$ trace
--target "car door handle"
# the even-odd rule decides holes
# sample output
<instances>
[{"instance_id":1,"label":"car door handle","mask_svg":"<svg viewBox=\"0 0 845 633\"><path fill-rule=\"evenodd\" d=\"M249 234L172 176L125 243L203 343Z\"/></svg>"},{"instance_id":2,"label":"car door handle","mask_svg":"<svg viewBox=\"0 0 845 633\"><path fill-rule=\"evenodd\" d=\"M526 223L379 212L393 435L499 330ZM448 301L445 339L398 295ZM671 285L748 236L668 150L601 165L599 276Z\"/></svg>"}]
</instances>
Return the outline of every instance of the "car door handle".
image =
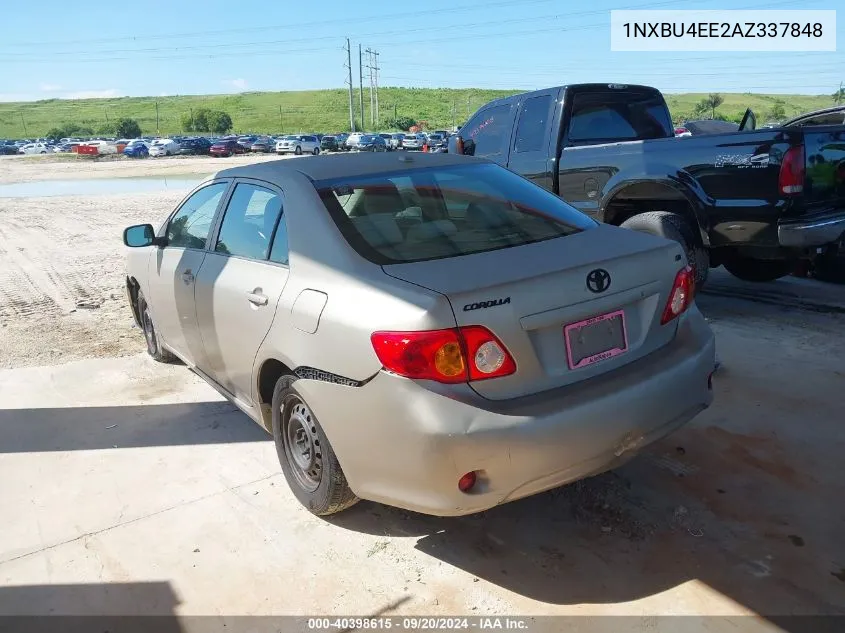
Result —
<instances>
[{"instance_id":1,"label":"car door handle","mask_svg":"<svg viewBox=\"0 0 845 633\"><path fill-rule=\"evenodd\" d=\"M184 271L181 276L183 280L186 284L191 284L194 280L194 276L191 271L190 269Z\"/></svg>"},{"instance_id":2,"label":"car door handle","mask_svg":"<svg viewBox=\"0 0 845 633\"><path fill-rule=\"evenodd\" d=\"M268 297L260 292L248 291L247 296L249 302L257 306L262 306L267 305L268 301Z\"/></svg>"}]
</instances>

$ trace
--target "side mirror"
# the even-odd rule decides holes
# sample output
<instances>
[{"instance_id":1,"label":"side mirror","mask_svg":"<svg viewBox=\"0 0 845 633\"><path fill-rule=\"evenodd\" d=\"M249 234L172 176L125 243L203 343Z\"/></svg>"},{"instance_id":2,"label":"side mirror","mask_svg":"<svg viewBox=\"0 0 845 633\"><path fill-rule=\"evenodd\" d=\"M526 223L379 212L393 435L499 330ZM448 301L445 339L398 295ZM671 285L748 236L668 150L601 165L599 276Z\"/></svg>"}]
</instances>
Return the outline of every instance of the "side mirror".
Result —
<instances>
[{"instance_id":1,"label":"side mirror","mask_svg":"<svg viewBox=\"0 0 845 633\"><path fill-rule=\"evenodd\" d=\"M155 245L157 241L154 230L151 224L144 224L131 226L125 229L123 233L123 241L126 246L135 248Z\"/></svg>"}]
</instances>

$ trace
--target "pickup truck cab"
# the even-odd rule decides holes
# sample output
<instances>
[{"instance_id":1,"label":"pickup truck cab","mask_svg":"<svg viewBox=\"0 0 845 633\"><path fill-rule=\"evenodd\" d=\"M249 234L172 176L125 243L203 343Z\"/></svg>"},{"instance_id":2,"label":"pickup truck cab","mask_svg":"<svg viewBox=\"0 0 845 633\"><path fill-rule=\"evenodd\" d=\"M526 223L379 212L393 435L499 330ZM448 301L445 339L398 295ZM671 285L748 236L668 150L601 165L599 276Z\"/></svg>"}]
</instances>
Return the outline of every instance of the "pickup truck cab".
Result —
<instances>
[{"instance_id":1,"label":"pickup truck cab","mask_svg":"<svg viewBox=\"0 0 845 633\"><path fill-rule=\"evenodd\" d=\"M481 107L449 142L449 151L488 158L533 181L599 221L670 238L682 243L699 286L705 282L709 268L724 265L734 276L753 281L770 281L791 273L800 259L811 259L825 249L834 248L845 239L845 124L801 126L800 120L781 128L754 130L756 120L750 109L737 132L677 137L664 98L658 90L647 86L608 84L580 84L546 89L495 100Z\"/></svg>"}]
</instances>

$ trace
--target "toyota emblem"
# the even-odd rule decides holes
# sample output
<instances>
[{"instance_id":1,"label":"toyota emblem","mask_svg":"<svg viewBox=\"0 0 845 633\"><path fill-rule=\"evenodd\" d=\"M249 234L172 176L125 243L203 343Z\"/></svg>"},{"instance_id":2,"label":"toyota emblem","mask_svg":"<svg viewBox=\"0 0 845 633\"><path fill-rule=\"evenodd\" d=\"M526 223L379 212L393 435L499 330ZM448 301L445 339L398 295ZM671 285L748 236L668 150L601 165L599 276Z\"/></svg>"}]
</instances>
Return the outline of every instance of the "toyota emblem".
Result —
<instances>
[{"instance_id":1,"label":"toyota emblem","mask_svg":"<svg viewBox=\"0 0 845 633\"><path fill-rule=\"evenodd\" d=\"M609 273L603 269L594 269L586 276L586 285L589 290L594 293L599 293L603 292L609 288L611 284L611 278Z\"/></svg>"}]
</instances>

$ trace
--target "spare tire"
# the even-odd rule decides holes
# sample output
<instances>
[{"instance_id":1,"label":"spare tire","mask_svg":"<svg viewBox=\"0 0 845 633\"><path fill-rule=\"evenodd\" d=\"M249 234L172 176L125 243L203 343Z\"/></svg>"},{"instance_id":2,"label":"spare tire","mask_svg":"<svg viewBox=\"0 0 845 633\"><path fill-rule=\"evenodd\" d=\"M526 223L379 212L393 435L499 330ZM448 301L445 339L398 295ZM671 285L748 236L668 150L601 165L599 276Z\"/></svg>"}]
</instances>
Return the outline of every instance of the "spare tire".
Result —
<instances>
[{"instance_id":1,"label":"spare tire","mask_svg":"<svg viewBox=\"0 0 845 633\"><path fill-rule=\"evenodd\" d=\"M694 273L696 292L704 285L709 274L710 263L709 252L698 240L694 226L683 216L676 213L660 211L652 211L636 215L624 221L620 227L659 236L680 243L686 255L688 264L692 267Z\"/></svg>"}]
</instances>

